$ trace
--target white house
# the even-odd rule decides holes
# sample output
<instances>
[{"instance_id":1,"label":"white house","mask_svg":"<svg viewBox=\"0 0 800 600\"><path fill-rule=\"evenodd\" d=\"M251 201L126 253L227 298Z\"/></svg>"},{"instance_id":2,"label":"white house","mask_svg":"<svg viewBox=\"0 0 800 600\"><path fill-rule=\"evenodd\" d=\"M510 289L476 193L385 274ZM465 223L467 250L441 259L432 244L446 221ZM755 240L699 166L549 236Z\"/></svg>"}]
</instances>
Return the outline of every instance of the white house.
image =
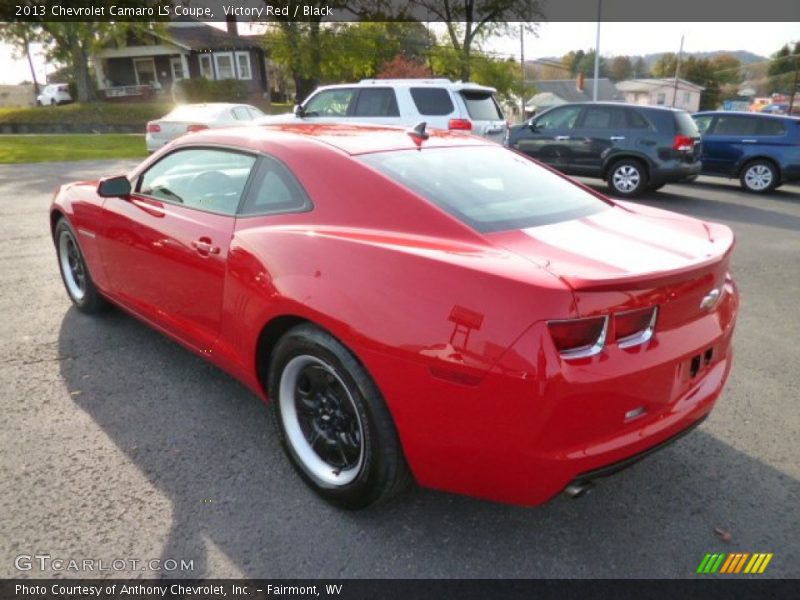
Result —
<instances>
[{"instance_id":1,"label":"white house","mask_svg":"<svg viewBox=\"0 0 800 600\"><path fill-rule=\"evenodd\" d=\"M664 106L684 109L690 112L695 112L699 110L701 94L705 88L685 80L678 78L676 82L675 78L652 78L650 79L635 79L623 81L616 84L617 89L624 95L625 102L633 104Z\"/></svg>"}]
</instances>

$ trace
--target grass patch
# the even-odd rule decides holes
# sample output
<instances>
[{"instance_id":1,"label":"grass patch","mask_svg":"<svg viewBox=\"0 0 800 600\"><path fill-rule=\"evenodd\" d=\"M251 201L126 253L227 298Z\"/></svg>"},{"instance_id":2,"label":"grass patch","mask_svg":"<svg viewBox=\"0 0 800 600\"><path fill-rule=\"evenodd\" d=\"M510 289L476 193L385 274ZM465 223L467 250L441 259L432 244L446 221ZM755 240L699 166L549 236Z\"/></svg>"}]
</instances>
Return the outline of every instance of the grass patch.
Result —
<instances>
[{"instance_id":1,"label":"grass patch","mask_svg":"<svg viewBox=\"0 0 800 600\"><path fill-rule=\"evenodd\" d=\"M0 135L0 164L89 160L128 158L142 158L147 155L143 135L107 134L64 135Z\"/></svg>"}]
</instances>

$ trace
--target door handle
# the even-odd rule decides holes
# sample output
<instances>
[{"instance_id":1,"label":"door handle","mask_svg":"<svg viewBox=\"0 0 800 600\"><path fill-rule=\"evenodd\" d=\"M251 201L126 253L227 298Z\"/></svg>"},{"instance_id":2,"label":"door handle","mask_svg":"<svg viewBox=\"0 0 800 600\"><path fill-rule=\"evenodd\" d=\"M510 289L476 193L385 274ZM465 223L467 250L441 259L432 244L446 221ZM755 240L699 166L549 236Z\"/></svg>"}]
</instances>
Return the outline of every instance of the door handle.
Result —
<instances>
[{"instance_id":1,"label":"door handle","mask_svg":"<svg viewBox=\"0 0 800 600\"><path fill-rule=\"evenodd\" d=\"M741 142L744 143L757 143L757 140L755 139L742 139Z\"/></svg>"},{"instance_id":2,"label":"door handle","mask_svg":"<svg viewBox=\"0 0 800 600\"><path fill-rule=\"evenodd\" d=\"M206 256L211 255L216 255L220 253L220 247L213 245L212 241L208 238L204 237L199 239L192 242L192 245L200 255Z\"/></svg>"},{"instance_id":3,"label":"door handle","mask_svg":"<svg viewBox=\"0 0 800 600\"><path fill-rule=\"evenodd\" d=\"M570 136L555 136L555 141L566 141L570 139Z\"/></svg>"},{"instance_id":4,"label":"door handle","mask_svg":"<svg viewBox=\"0 0 800 600\"><path fill-rule=\"evenodd\" d=\"M620 141L625 140L625 136L611 136L610 139L612 141Z\"/></svg>"}]
</instances>

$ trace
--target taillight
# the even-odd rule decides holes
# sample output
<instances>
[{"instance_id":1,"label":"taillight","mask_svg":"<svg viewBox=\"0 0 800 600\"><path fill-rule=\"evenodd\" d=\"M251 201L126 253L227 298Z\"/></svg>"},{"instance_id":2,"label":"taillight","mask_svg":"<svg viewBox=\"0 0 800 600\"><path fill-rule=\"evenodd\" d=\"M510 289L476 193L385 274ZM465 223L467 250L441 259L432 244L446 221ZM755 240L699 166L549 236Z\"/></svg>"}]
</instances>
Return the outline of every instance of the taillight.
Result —
<instances>
[{"instance_id":1,"label":"taillight","mask_svg":"<svg viewBox=\"0 0 800 600\"><path fill-rule=\"evenodd\" d=\"M157 133L161 131L161 128L159 124L151 122L150 121L147 125L147 129L146 129L148 133Z\"/></svg>"},{"instance_id":2,"label":"taillight","mask_svg":"<svg viewBox=\"0 0 800 600\"><path fill-rule=\"evenodd\" d=\"M679 134L675 135L673 143L673 149L679 151L689 151L693 150L695 142L694 138L684 135Z\"/></svg>"},{"instance_id":3,"label":"taillight","mask_svg":"<svg viewBox=\"0 0 800 600\"><path fill-rule=\"evenodd\" d=\"M608 324L608 316L554 321L548 321L548 328L556 348L563 358L583 358L592 356L599 353L604 348Z\"/></svg>"},{"instance_id":4,"label":"taillight","mask_svg":"<svg viewBox=\"0 0 800 600\"><path fill-rule=\"evenodd\" d=\"M655 327L657 316L657 307L648 307L650 308L640 309L618 313L614 315L614 325L615 337L617 344L620 348L626 348L645 343L652 337Z\"/></svg>"},{"instance_id":5,"label":"taillight","mask_svg":"<svg viewBox=\"0 0 800 600\"><path fill-rule=\"evenodd\" d=\"M208 125L202 124L191 124L187 126L187 133L190 133L199 131L204 130L209 128Z\"/></svg>"},{"instance_id":6,"label":"taillight","mask_svg":"<svg viewBox=\"0 0 800 600\"><path fill-rule=\"evenodd\" d=\"M449 120L448 127L449 131L450 130L472 131L472 122L468 119L455 118Z\"/></svg>"}]
</instances>

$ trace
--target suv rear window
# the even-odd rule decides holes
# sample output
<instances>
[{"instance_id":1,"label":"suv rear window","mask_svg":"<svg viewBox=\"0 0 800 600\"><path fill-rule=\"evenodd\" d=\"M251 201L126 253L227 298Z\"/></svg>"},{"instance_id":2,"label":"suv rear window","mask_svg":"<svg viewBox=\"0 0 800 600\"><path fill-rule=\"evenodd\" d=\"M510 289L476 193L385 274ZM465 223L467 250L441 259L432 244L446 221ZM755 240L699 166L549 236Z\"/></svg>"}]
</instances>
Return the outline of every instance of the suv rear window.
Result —
<instances>
[{"instance_id":1,"label":"suv rear window","mask_svg":"<svg viewBox=\"0 0 800 600\"><path fill-rule=\"evenodd\" d=\"M420 115L435 116L450 115L454 110L454 106L450 97L448 90L443 88L410 88L410 93Z\"/></svg>"},{"instance_id":2,"label":"suv rear window","mask_svg":"<svg viewBox=\"0 0 800 600\"><path fill-rule=\"evenodd\" d=\"M688 113L684 112L676 112L675 117L677 132L678 134L693 137L699 137L700 133L694 121Z\"/></svg>"},{"instance_id":3,"label":"suv rear window","mask_svg":"<svg viewBox=\"0 0 800 600\"><path fill-rule=\"evenodd\" d=\"M480 146L476 147L455 147L373 153L359 156L360 160L436 205L479 232L490 232L538 226L587 216L607 209L608 205L568 180L541 167L532 161L504 148Z\"/></svg>"},{"instance_id":4,"label":"suv rear window","mask_svg":"<svg viewBox=\"0 0 800 600\"><path fill-rule=\"evenodd\" d=\"M492 121L505 119L492 94L484 92L462 91L461 95L466 105L470 118L474 120L488 120Z\"/></svg>"}]
</instances>

